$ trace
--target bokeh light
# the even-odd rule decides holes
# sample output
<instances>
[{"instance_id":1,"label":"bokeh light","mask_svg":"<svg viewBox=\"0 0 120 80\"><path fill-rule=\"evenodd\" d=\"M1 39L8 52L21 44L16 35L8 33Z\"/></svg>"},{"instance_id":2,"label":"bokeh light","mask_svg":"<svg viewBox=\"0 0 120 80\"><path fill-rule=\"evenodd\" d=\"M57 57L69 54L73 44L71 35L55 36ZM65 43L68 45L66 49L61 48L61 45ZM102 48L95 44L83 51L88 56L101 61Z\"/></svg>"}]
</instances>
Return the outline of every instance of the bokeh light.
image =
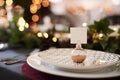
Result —
<instances>
[{"instance_id":1,"label":"bokeh light","mask_svg":"<svg viewBox=\"0 0 120 80\"><path fill-rule=\"evenodd\" d=\"M57 38L55 37L53 37L52 40L53 42L57 42Z\"/></svg>"},{"instance_id":2,"label":"bokeh light","mask_svg":"<svg viewBox=\"0 0 120 80\"><path fill-rule=\"evenodd\" d=\"M24 27L25 25L25 21L23 17L20 17L17 23L18 26L20 27Z\"/></svg>"},{"instance_id":3,"label":"bokeh light","mask_svg":"<svg viewBox=\"0 0 120 80\"><path fill-rule=\"evenodd\" d=\"M48 7L49 5L49 1L47 0L43 0L42 3L43 8L44 7Z\"/></svg>"},{"instance_id":4,"label":"bokeh light","mask_svg":"<svg viewBox=\"0 0 120 80\"><path fill-rule=\"evenodd\" d=\"M6 3L8 6L12 4L13 2L13 0L6 0Z\"/></svg>"},{"instance_id":5,"label":"bokeh light","mask_svg":"<svg viewBox=\"0 0 120 80\"><path fill-rule=\"evenodd\" d=\"M37 35L38 37L42 37L42 33L38 32Z\"/></svg>"},{"instance_id":6,"label":"bokeh light","mask_svg":"<svg viewBox=\"0 0 120 80\"><path fill-rule=\"evenodd\" d=\"M35 4L41 4L42 0L33 0L31 1Z\"/></svg>"},{"instance_id":7,"label":"bokeh light","mask_svg":"<svg viewBox=\"0 0 120 80\"><path fill-rule=\"evenodd\" d=\"M37 5L35 4L31 4L30 7L30 12L33 13L33 14L37 12Z\"/></svg>"},{"instance_id":8,"label":"bokeh light","mask_svg":"<svg viewBox=\"0 0 120 80\"><path fill-rule=\"evenodd\" d=\"M39 16L37 15L33 15L32 17L32 21L35 22L37 22L39 20Z\"/></svg>"},{"instance_id":9,"label":"bokeh light","mask_svg":"<svg viewBox=\"0 0 120 80\"><path fill-rule=\"evenodd\" d=\"M19 31L24 31L24 27L20 26L19 29Z\"/></svg>"},{"instance_id":10,"label":"bokeh light","mask_svg":"<svg viewBox=\"0 0 120 80\"><path fill-rule=\"evenodd\" d=\"M0 0L0 6L3 6L4 4L4 0Z\"/></svg>"},{"instance_id":11,"label":"bokeh light","mask_svg":"<svg viewBox=\"0 0 120 80\"><path fill-rule=\"evenodd\" d=\"M25 28L29 28L29 24L27 23L25 23Z\"/></svg>"},{"instance_id":12,"label":"bokeh light","mask_svg":"<svg viewBox=\"0 0 120 80\"><path fill-rule=\"evenodd\" d=\"M46 33L43 33L44 37L47 38L49 37L48 33L44 32Z\"/></svg>"}]
</instances>

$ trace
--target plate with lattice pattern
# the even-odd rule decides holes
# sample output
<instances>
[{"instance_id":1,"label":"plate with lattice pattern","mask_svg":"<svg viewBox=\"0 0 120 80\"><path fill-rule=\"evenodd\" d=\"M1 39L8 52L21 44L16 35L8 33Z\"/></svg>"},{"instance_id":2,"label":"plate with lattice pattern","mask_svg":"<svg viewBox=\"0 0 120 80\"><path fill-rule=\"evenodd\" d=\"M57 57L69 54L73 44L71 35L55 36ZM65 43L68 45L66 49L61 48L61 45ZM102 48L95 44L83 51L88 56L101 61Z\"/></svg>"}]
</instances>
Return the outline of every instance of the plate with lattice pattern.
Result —
<instances>
[{"instance_id":1,"label":"plate with lattice pattern","mask_svg":"<svg viewBox=\"0 0 120 80\"><path fill-rule=\"evenodd\" d=\"M40 59L43 64L49 66L47 65L52 66L53 66L57 68L57 69L69 71L76 72L88 72L97 71L103 69L101 70L108 68L108 67L112 67L118 63L119 61L119 56L117 54L100 51L92 50L85 49L81 51L82 50L79 50L82 55L84 54L86 56L86 60L85 58L84 62L80 63L75 63L71 58L72 54L71 56L71 52L75 49L71 48L59 48L57 49L50 49L43 51L39 52L39 54L38 55Z\"/></svg>"}]
</instances>

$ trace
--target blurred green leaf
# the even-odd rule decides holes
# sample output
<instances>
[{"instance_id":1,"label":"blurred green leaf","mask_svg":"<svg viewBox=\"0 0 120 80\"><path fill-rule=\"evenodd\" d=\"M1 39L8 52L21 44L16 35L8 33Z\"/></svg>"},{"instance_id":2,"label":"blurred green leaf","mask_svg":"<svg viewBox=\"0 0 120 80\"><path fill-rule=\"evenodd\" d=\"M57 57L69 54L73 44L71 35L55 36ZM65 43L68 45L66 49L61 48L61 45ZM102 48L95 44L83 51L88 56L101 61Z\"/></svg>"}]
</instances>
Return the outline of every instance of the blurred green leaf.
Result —
<instances>
[{"instance_id":1,"label":"blurred green leaf","mask_svg":"<svg viewBox=\"0 0 120 80\"><path fill-rule=\"evenodd\" d=\"M101 19L100 21L95 21L94 24L88 26L90 31L89 33L93 33L95 31L98 33L103 32L101 33L107 34L112 32L114 31L110 29L109 26L109 20L105 19Z\"/></svg>"},{"instance_id":2,"label":"blurred green leaf","mask_svg":"<svg viewBox=\"0 0 120 80\"><path fill-rule=\"evenodd\" d=\"M88 31L88 36L92 36L96 33L99 34L99 33L103 33L105 35L103 37L99 39L99 37L95 37L95 38L92 37L90 41L88 41L88 43L86 47L87 48L95 49L100 50L111 52L115 52L115 51L120 49L120 36L116 37L109 37L108 35L114 31L110 29L109 26L109 21L106 19L102 19L99 21L95 21L94 24L89 25L88 28L89 28ZM120 28L118 32L120 35Z\"/></svg>"},{"instance_id":3,"label":"blurred green leaf","mask_svg":"<svg viewBox=\"0 0 120 80\"><path fill-rule=\"evenodd\" d=\"M109 45L105 51L110 52L114 52L118 49L118 45L113 43L109 44Z\"/></svg>"},{"instance_id":4,"label":"blurred green leaf","mask_svg":"<svg viewBox=\"0 0 120 80\"><path fill-rule=\"evenodd\" d=\"M103 50L105 50L108 44L106 41L100 41L100 45L102 46Z\"/></svg>"},{"instance_id":5,"label":"blurred green leaf","mask_svg":"<svg viewBox=\"0 0 120 80\"><path fill-rule=\"evenodd\" d=\"M119 35L120 33L120 28L118 31Z\"/></svg>"}]
</instances>

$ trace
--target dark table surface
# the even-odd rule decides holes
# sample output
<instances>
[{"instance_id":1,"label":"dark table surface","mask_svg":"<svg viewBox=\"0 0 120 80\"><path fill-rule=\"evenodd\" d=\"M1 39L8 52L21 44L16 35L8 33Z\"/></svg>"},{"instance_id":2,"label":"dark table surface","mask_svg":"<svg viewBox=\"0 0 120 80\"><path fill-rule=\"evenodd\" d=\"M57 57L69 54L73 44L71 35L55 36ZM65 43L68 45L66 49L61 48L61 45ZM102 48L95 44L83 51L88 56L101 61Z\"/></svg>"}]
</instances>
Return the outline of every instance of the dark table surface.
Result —
<instances>
[{"instance_id":1,"label":"dark table surface","mask_svg":"<svg viewBox=\"0 0 120 80\"><path fill-rule=\"evenodd\" d=\"M0 79L5 80L30 80L28 78L24 76L21 70L22 65L25 63L25 60L24 60L20 62L15 64L10 65L6 65L4 62L0 62ZM6 50L0 51L0 59L7 58L12 58L13 56L17 56L16 59L18 58L22 58L26 57L24 58L28 57L26 55L30 53L32 50L24 49L10 49Z\"/></svg>"}]
</instances>

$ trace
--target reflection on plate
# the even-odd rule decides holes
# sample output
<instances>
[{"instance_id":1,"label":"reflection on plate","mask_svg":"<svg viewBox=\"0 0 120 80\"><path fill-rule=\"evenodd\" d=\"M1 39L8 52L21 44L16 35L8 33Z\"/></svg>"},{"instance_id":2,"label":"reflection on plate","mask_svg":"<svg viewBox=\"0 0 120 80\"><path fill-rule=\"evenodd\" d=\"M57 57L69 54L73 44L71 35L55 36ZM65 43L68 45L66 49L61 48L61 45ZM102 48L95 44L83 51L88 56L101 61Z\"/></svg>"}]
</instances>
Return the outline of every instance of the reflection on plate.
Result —
<instances>
[{"instance_id":1,"label":"reflection on plate","mask_svg":"<svg viewBox=\"0 0 120 80\"><path fill-rule=\"evenodd\" d=\"M71 57L73 54L72 55L70 54L73 50L74 49L66 48L60 48L58 49L49 49L45 51L41 52L40 51L38 55L41 59L41 62L45 64L50 65L62 70L72 71L73 73L73 71L76 72L88 72L97 71L102 69L102 70L107 68L110 67L111 67L116 64L119 60L119 59L118 55L110 53L100 51L90 50L84 49L86 50L77 50L77 54L78 53L86 55L86 58L84 62L82 63L77 63L73 62L73 59L72 61Z\"/></svg>"},{"instance_id":2,"label":"reflection on plate","mask_svg":"<svg viewBox=\"0 0 120 80\"><path fill-rule=\"evenodd\" d=\"M90 72L86 73L88 72L84 73L80 72L78 73L65 71L57 69L54 67L44 66L46 65L41 64L41 60L38 56L39 53L35 53L37 54L34 54L28 57L27 59L27 63L33 68L39 71L44 72L49 74L53 74L54 75L67 77L78 78L108 78L113 77L120 76L120 68L118 67L108 68L104 70L102 70L95 72Z\"/></svg>"}]
</instances>

